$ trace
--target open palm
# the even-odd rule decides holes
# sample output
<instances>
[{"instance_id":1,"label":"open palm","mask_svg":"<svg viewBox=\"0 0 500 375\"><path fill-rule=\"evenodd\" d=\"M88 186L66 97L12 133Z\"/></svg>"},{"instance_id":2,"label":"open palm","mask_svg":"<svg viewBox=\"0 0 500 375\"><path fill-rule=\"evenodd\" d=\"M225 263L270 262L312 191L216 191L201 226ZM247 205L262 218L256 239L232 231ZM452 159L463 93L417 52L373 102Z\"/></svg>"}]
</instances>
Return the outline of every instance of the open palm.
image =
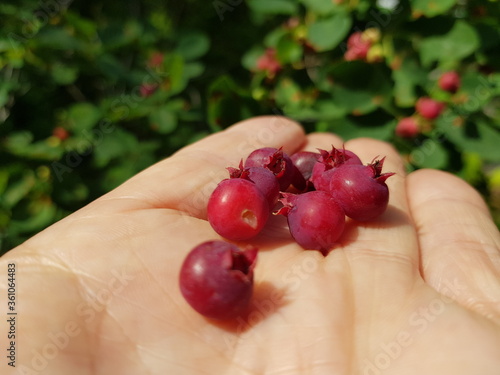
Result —
<instances>
[{"instance_id":1,"label":"open palm","mask_svg":"<svg viewBox=\"0 0 500 375\"><path fill-rule=\"evenodd\" d=\"M389 145L375 140L359 139L347 142L345 147L357 153L365 164L377 156L387 156L384 171L397 172L388 181L391 197L387 213L372 223L349 222L339 244L326 257L317 251L304 251L290 238L284 217L273 217L262 234L252 241L260 250L255 275L255 292L249 312L231 322L211 322L193 311L181 297L178 285L179 268L188 251L202 241L219 238L205 219L207 199L217 183L227 175L225 167L234 166L253 149L264 146L283 147L286 152L341 146L342 141L330 133L305 135L299 126L281 117L261 117L242 122L223 132L205 138L135 176L121 186L44 231L0 259L1 274L14 262L17 274L18 345L16 368L5 366L7 374L242 374L290 375L295 374L500 374L500 236L478 194L461 180L443 172L424 170L405 176L402 160ZM7 295L6 275L0 281L0 295ZM8 347L6 335L1 335L2 348Z\"/></svg>"}]
</instances>

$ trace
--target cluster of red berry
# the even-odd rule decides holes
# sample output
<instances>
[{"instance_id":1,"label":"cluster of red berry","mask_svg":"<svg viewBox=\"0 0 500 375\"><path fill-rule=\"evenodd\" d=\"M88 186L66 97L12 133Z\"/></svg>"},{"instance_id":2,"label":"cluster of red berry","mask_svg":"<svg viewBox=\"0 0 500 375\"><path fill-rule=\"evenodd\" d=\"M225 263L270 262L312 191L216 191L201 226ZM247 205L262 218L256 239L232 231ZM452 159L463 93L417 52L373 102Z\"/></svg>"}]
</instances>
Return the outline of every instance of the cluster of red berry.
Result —
<instances>
[{"instance_id":1,"label":"cluster of red berry","mask_svg":"<svg viewBox=\"0 0 500 375\"><path fill-rule=\"evenodd\" d=\"M385 181L395 173L382 173L384 158L364 166L356 154L348 150L332 147L331 151L321 150L314 152L302 151L289 156L281 149L267 147L255 150L236 168L228 167L229 177L220 182L209 198L207 209L208 220L215 232L231 241L247 241L259 234L272 214L286 216L291 236L302 248L319 250L324 253L331 249L343 233L346 216L357 221L372 221L386 210L389 198L389 191ZM182 266L180 276L180 286L183 296L195 310L210 318L225 319L237 316L246 308L251 297L253 281L253 271L257 257L257 248L250 246L243 250L225 241L216 240L203 243L189 253Z\"/></svg>"},{"instance_id":2,"label":"cluster of red berry","mask_svg":"<svg viewBox=\"0 0 500 375\"><path fill-rule=\"evenodd\" d=\"M377 28L369 28L364 31L357 31L352 33L347 40L347 48L344 54L345 61L362 60L371 63L381 61L383 57L382 48L379 42L381 38L380 30Z\"/></svg>"},{"instance_id":3,"label":"cluster of red berry","mask_svg":"<svg viewBox=\"0 0 500 375\"><path fill-rule=\"evenodd\" d=\"M421 132L422 126L420 119L424 121L430 121L436 119L446 107L445 103L436 100L428 97L420 97L415 104L415 109L416 115L400 119L396 127L395 132L399 137L410 138L417 136ZM438 81L438 85L441 90L454 94L460 87L461 82L460 77L456 71L450 71L442 74Z\"/></svg>"}]
</instances>

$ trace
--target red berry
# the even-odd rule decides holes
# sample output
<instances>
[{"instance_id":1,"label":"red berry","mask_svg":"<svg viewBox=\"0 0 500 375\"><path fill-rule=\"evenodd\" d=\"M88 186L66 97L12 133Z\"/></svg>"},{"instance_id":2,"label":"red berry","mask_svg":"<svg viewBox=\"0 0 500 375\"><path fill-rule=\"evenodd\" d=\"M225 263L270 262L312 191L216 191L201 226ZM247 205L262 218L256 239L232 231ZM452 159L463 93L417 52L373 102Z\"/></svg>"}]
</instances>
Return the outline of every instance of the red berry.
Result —
<instances>
[{"instance_id":1,"label":"red berry","mask_svg":"<svg viewBox=\"0 0 500 375\"><path fill-rule=\"evenodd\" d=\"M152 95L158 88L158 85L156 84L142 84L139 89L141 97L148 97Z\"/></svg>"},{"instance_id":2,"label":"red berry","mask_svg":"<svg viewBox=\"0 0 500 375\"><path fill-rule=\"evenodd\" d=\"M54 128L52 132L52 135L62 141L66 139L70 136L70 133L65 128L58 126Z\"/></svg>"},{"instance_id":3,"label":"red berry","mask_svg":"<svg viewBox=\"0 0 500 375\"><path fill-rule=\"evenodd\" d=\"M257 149L250 153L244 165L246 167L265 167L274 173L279 182L281 191L285 191L290 185L294 175L294 170L295 168L289 156L280 149L267 147Z\"/></svg>"},{"instance_id":4,"label":"red berry","mask_svg":"<svg viewBox=\"0 0 500 375\"><path fill-rule=\"evenodd\" d=\"M348 48L354 48L364 43L362 36L362 32L360 31L356 31L358 32L354 32L348 37L347 44Z\"/></svg>"},{"instance_id":5,"label":"red berry","mask_svg":"<svg viewBox=\"0 0 500 375\"><path fill-rule=\"evenodd\" d=\"M298 191L303 191L307 190L309 185L307 180L303 177L302 173L294 166L294 173L291 181L291 185L295 187Z\"/></svg>"},{"instance_id":6,"label":"red berry","mask_svg":"<svg viewBox=\"0 0 500 375\"><path fill-rule=\"evenodd\" d=\"M156 51L150 57L147 64L148 64L149 67L154 68L161 66L164 60L164 54L160 52Z\"/></svg>"},{"instance_id":7,"label":"red berry","mask_svg":"<svg viewBox=\"0 0 500 375\"><path fill-rule=\"evenodd\" d=\"M374 219L382 214L387 208L389 196L389 189L384 181L395 173L381 173L384 158L369 165L344 165L338 168L335 168L331 175L330 188L331 193L344 210L346 215L355 220L362 221L366 221Z\"/></svg>"},{"instance_id":8,"label":"red berry","mask_svg":"<svg viewBox=\"0 0 500 375\"><path fill-rule=\"evenodd\" d=\"M423 117L427 119L434 119L438 117L441 113L445 107L444 103L439 102L433 99L426 97L421 97L417 102L415 107L417 112Z\"/></svg>"},{"instance_id":9,"label":"red berry","mask_svg":"<svg viewBox=\"0 0 500 375\"><path fill-rule=\"evenodd\" d=\"M294 154L290 157L293 163L302 175L306 180L310 178L312 174L312 170L314 166L320 157L321 156L319 153L307 151L301 151Z\"/></svg>"},{"instance_id":10,"label":"red berry","mask_svg":"<svg viewBox=\"0 0 500 375\"><path fill-rule=\"evenodd\" d=\"M350 164L361 165L362 163L358 156L351 151L343 149L337 149L332 146L332 151L319 150L320 156L313 169L311 180L316 190L329 191L330 187L330 180L331 172L336 168L344 164Z\"/></svg>"},{"instance_id":11,"label":"red berry","mask_svg":"<svg viewBox=\"0 0 500 375\"><path fill-rule=\"evenodd\" d=\"M208 202L207 212L208 220L214 230L220 235L230 240L238 241L250 239L255 236L261 231L268 219L270 212L269 204L265 196L253 182L244 179L236 178L221 181L211 195Z\"/></svg>"},{"instance_id":12,"label":"red berry","mask_svg":"<svg viewBox=\"0 0 500 375\"><path fill-rule=\"evenodd\" d=\"M410 138L414 137L419 134L420 130L417 121L414 117L405 117L400 120L397 125L395 129L395 132L397 136L405 138Z\"/></svg>"},{"instance_id":13,"label":"red berry","mask_svg":"<svg viewBox=\"0 0 500 375\"><path fill-rule=\"evenodd\" d=\"M347 41L347 46L348 48L344 55L345 60L349 61L356 60L362 60L366 59L369 50L372 44L368 41L364 40L363 41L362 32L355 32L350 35Z\"/></svg>"},{"instance_id":14,"label":"red berry","mask_svg":"<svg viewBox=\"0 0 500 375\"><path fill-rule=\"evenodd\" d=\"M309 180L311 177L314 165L316 164L321 154L307 151L300 151L290 156L290 158L295 167L294 179L292 179L292 183L298 190L303 191L308 189Z\"/></svg>"},{"instance_id":15,"label":"red berry","mask_svg":"<svg viewBox=\"0 0 500 375\"><path fill-rule=\"evenodd\" d=\"M243 168L243 163L241 160L239 167L239 169L231 167L227 168L230 173L230 178L240 178L248 180L254 183L264 195L268 201L270 210L274 207L278 199L280 187L276 177L269 169L262 167L255 167Z\"/></svg>"},{"instance_id":16,"label":"red berry","mask_svg":"<svg viewBox=\"0 0 500 375\"><path fill-rule=\"evenodd\" d=\"M260 56L257 62L257 69L261 71L267 71L269 74L274 75L281 69L281 63L277 59L276 54L276 50L273 48L268 48L264 55Z\"/></svg>"},{"instance_id":17,"label":"red berry","mask_svg":"<svg viewBox=\"0 0 500 375\"><path fill-rule=\"evenodd\" d=\"M441 89L448 92L455 93L459 88L461 84L460 76L459 76L457 72L453 71L449 71L451 72L446 72L442 74L438 81L438 84Z\"/></svg>"},{"instance_id":18,"label":"red berry","mask_svg":"<svg viewBox=\"0 0 500 375\"><path fill-rule=\"evenodd\" d=\"M345 214L341 207L333 198L331 194L321 191L313 191L298 195L282 192L283 198L279 200L283 203L284 207L276 213L286 215L291 235L299 245L306 249L313 249L322 251L326 251L330 250L340 237L345 227Z\"/></svg>"},{"instance_id":19,"label":"red berry","mask_svg":"<svg viewBox=\"0 0 500 375\"><path fill-rule=\"evenodd\" d=\"M206 317L214 319L230 319L236 317L246 309L252 296L253 286L253 272L256 262L258 250L251 246L242 251L236 246L223 241L209 241L196 246L186 257L182 265L179 278L180 289L183 296L193 309Z\"/></svg>"}]
</instances>

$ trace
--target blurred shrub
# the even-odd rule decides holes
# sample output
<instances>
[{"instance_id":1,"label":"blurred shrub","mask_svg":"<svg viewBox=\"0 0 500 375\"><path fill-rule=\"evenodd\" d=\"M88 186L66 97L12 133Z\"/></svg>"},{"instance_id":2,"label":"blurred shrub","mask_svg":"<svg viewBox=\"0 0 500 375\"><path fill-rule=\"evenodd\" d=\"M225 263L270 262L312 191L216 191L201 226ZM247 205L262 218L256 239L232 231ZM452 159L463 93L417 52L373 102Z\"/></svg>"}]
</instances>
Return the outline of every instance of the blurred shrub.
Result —
<instances>
[{"instance_id":1,"label":"blurred shrub","mask_svg":"<svg viewBox=\"0 0 500 375\"><path fill-rule=\"evenodd\" d=\"M308 131L333 131L347 139L364 135L392 142L407 160L409 170L425 167L445 169L464 178L484 194L498 220L500 208L500 34L498 1L434 0L255 0L175 1L131 0L127 1L9 0L0 3L2 30L0 41L0 253L14 246L186 144L240 120L259 114L283 114L302 122ZM431 98L440 108L432 117L416 103L421 98ZM457 72L460 82L442 83L443 73Z\"/></svg>"}]
</instances>

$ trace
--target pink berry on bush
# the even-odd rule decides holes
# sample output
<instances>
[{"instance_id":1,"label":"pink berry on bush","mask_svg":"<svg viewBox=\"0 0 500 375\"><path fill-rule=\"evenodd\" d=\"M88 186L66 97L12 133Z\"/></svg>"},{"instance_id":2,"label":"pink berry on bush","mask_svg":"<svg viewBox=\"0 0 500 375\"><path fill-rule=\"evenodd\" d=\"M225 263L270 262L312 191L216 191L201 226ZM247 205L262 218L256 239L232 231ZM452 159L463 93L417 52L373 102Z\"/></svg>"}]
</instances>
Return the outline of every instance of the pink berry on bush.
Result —
<instances>
[{"instance_id":1,"label":"pink berry on bush","mask_svg":"<svg viewBox=\"0 0 500 375\"><path fill-rule=\"evenodd\" d=\"M156 84L142 84L139 89L141 97L148 97L152 95L158 89L158 85Z\"/></svg>"},{"instance_id":2,"label":"pink berry on bush","mask_svg":"<svg viewBox=\"0 0 500 375\"><path fill-rule=\"evenodd\" d=\"M206 317L214 319L232 319L243 313L248 306L251 299L253 288L253 274L258 252L255 247L248 247L243 250L232 244L222 241L209 241L196 246L187 256L182 264L179 279L180 290L183 296L193 309Z\"/></svg>"},{"instance_id":3,"label":"pink berry on bush","mask_svg":"<svg viewBox=\"0 0 500 375\"><path fill-rule=\"evenodd\" d=\"M358 32L354 32L350 35L349 36L347 42L347 47L350 48L354 48L364 43L363 40L361 31L356 31Z\"/></svg>"},{"instance_id":4,"label":"pink berry on bush","mask_svg":"<svg viewBox=\"0 0 500 375\"><path fill-rule=\"evenodd\" d=\"M364 40L362 32L353 32L349 37L347 41L347 50L344 55L345 60L349 61L356 60L362 60L366 59L369 50L371 46L370 41Z\"/></svg>"},{"instance_id":5,"label":"pink berry on bush","mask_svg":"<svg viewBox=\"0 0 500 375\"><path fill-rule=\"evenodd\" d=\"M385 181L395 173L381 173L384 160L384 158L369 165L352 165L346 164L335 169L331 174L330 187L331 194L344 210L346 215L355 220L362 221L366 221L374 219L381 215L387 208L389 197L389 191Z\"/></svg>"},{"instance_id":6,"label":"pink berry on bush","mask_svg":"<svg viewBox=\"0 0 500 375\"><path fill-rule=\"evenodd\" d=\"M438 117L444 109L445 107L444 103L439 102L433 99L427 97L423 97L418 99L415 107L417 112L423 117L427 119L434 119Z\"/></svg>"},{"instance_id":7,"label":"pink berry on bush","mask_svg":"<svg viewBox=\"0 0 500 375\"><path fill-rule=\"evenodd\" d=\"M312 191L297 195L289 193L282 193L283 198L279 200L285 205L276 214L286 215L290 232L295 241L305 249L327 251L331 249L340 237L343 232L345 225L345 215L343 210L339 204L334 200L331 194L321 191Z\"/></svg>"},{"instance_id":8,"label":"pink berry on bush","mask_svg":"<svg viewBox=\"0 0 500 375\"><path fill-rule=\"evenodd\" d=\"M62 141L67 139L70 135L69 131L66 129L60 126L58 126L54 128L52 132L52 135Z\"/></svg>"},{"instance_id":9,"label":"pink berry on bush","mask_svg":"<svg viewBox=\"0 0 500 375\"><path fill-rule=\"evenodd\" d=\"M461 84L460 76L459 76L457 72L453 71L449 71L451 72L446 72L442 74L438 81L438 84L441 89L448 92L455 93L459 88Z\"/></svg>"},{"instance_id":10,"label":"pink berry on bush","mask_svg":"<svg viewBox=\"0 0 500 375\"><path fill-rule=\"evenodd\" d=\"M239 178L222 180L211 195L208 202L207 211L208 220L214 230L220 235L230 240L238 241L247 240L257 235L263 228L270 214L269 202L259 188L252 182L248 180Z\"/></svg>"},{"instance_id":11,"label":"pink berry on bush","mask_svg":"<svg viewBox=\"0 0 500 375\"><path fill-rule=\"evenodd\" d=\"M416 136L420 133L420 129L417 120L413 117L405 117L400 120L396 126L395 131L396 135L400 137L407 138L411 138Z\"/></svg>"},{"instance_id":12,"label":"pink berry on bush","mask_svg":"<svg viewBox=\"0 0 500 375\"><path fill-rule=\"evenodd\" d=\"M162 52L156 51L150 56L147 65L152 68L156 68L161 66L164 60L164 55Z\"/></svg>"},{"instance_id":13,"label":"pink berry on bush","mask_svg":"<svg viewBox=\"0 0 500 375\"><path fill-rule=\"evenodd\" d=\"M263 147L255 150L249 154L244 164L245 168L252 167L263 167L269 169L275 175L279 182L281 191L285 191L291 183L295 172L295 167L289 156L280 149L268 147Z\"/></svg>"},{"instance_id":14,"label":"pink berry on bush","mask_svg":"<svg viewBox=\"0 0 500 375\"><path fill-rule=\"evenodd\" d=\"M264 55L260 56L257 61L257 70L262 71L267 71L270 75L274 76L278 72L281 70L281 64L278 60L276 54L276 50L273 48L268 48Z\"/></svg>"}]
</instances>

